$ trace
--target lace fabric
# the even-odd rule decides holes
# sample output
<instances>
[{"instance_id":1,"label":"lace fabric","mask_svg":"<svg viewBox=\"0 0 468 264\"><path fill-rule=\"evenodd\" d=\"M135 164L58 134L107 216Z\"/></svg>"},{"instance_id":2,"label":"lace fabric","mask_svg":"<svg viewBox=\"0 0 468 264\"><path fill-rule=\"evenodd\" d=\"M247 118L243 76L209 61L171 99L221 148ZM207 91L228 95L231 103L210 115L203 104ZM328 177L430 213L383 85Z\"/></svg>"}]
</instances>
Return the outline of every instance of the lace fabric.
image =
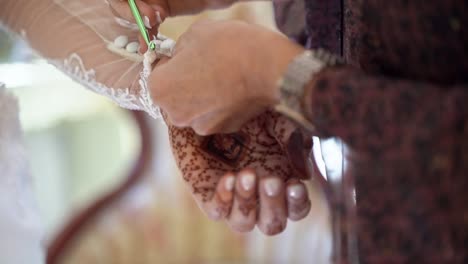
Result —
<instances>
[{"instance_id":1,"label":"lace fabric","mask_svg":"<svg viewBox=\"0 0 468 264\"><path fill-rule=\"evenodd\" d=\"M170 56L175 42L162 36L157 36L153 40L157 45L156 53L143 55L138 54L134 48L138 41L138 31L129 23L124 23L121 18L115 17L105 0L6 0L2 2L3 7L0 11L0 20L7 29L25 39L36 52L76 81L93 91L109 98L120 106L128 109L145 111L155 118L160 116L158 107L154 105L148 85L148 78L154 61L162 55ZM117 43L115 39L124 36L125 43Z\"/></svg>"}]
</instances>

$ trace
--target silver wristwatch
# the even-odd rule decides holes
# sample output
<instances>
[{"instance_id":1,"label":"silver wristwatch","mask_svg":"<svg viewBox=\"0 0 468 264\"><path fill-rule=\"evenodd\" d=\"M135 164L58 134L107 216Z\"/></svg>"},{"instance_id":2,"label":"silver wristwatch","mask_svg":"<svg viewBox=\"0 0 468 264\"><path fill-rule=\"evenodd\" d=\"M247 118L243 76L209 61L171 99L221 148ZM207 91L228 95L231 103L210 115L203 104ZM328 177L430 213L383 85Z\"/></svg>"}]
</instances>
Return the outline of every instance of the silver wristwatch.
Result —
<instances>
[{"instance_id":1,"label":"silver wristwatch","mask_svg":"<svg viewBox=\"0 0 468 264\"><path fill-rule=\"evenodd\" d=\"M317 73L326 67L342 64L342 61L337 56L320 49L318 50L308 50L297 56L289 65L284 75L279 81L278 85L280 90L280 103L275 106L275 110L283 114L302 125L307 130L313 133L315 129L313 124L303 116L302 102L304 95L304 90L306 85L313 77Z\"/></svg>"}]
</instances>

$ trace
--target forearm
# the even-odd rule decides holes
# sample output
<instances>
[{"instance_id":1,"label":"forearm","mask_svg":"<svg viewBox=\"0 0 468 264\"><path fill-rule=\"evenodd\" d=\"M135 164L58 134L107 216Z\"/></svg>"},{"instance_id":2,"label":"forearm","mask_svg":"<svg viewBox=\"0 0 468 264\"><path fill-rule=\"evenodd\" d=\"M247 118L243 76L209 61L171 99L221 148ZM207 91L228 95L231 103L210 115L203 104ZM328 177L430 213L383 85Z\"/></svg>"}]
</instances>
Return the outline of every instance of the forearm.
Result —
<instances>
[{"instance_id":1,"label":"forearm","mask_svg":"<svg viewBox=\"0 0 468 264\"><path fill-rule=\"evenodd\" d=\"M16 33L26 40L34 51L76 81L93 91L109 98L124 108L144 110L156 117L157 111L153 104L146 88L140 81L140 74L143 70L142 57L135 52L127 51L125 46L117 49L113 41L120 36L128 36L128 43L137 41L137 32L119 25L105 1L85 0L64 0L60 1L48 0L7 0L2 3L4 8L0 9L0 20L9 30Z\"/></svg>"},{"instance_id":2,"label":"forearm","mask_svg":"<svg viewBox=\"0 0 468 264\"><path fill-rule=\"evenodd\" d=\"M315 76L306 88L303 104L306 117L313 123L320 134L326 136L336 136L342 138L351 146L357 149L379 153L392 147L406 144L412 148L416 145L428 146L443 134L451 133L455 135L458 127L462 126L466 121L468 114L466 103L468 99L467 87L461 85L453 87L441 87L427 83L405 80L392 79L378 76L371 76L345 65L344 67L327 69L322 71Z\"/></svg>"},{"instance_id":3,"label":"forearm","mask_svg":"<svg viewBox=\"0 0 468 264\"><path fill-rule=\"evenodd\" d=\"M25 29L30 27L34 23L38 23L38 25L44 24L44 20L47 20L47 16L43 17L42 15L50 4L50 1L38 1L16 0L6 0L2 2L2 8L0 8L0 22L10 31L20 34Z\"/></svg>"},{"instance_id":4,"label":"forearm","mask_svg":"<svg viewBox=\"0 0 468 264\"><path fill-rule=\"evenodd\" d=\"M77 20L69 15L58 5L51 0L30 1L26 0L7 0L4 4L5 8L0 10L0 16L2 21L9 31L17 34L27 41L31 48L40 55L48 60L61 59L68 57L70 54L70 48L65 45L74 45L68 41L78 38L79 32L76 27L72 28L71 25L78 24ZM92 45L93 43L102 42L96 35L94 38L81 39L80 45Z\"/></svg>"}]
</instances>

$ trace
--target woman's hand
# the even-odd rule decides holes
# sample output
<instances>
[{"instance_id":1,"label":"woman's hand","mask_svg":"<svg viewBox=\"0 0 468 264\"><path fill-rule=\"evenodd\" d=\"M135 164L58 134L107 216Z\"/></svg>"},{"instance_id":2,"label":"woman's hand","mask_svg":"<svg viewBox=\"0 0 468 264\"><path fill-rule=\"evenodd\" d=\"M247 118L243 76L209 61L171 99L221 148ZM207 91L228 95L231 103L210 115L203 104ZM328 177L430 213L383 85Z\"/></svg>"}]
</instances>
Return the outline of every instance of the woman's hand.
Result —
<instances>
[{"instance_id":1,"label":"woman's hand","mask_svg":"<svg viewBox=\"0 0 468 264\"><path fill-rule=\"evenodd\" d=\"M163 59L150 76L150 84L153 101L164 110L172 124L178 127L191 127L200 135L235 132L244 124L278 102L279 94L277 82L281 77L290 61L304 49L279 34L268 30L262 27L237 21L203 21L195 24L178 40L173 58L169 59Z\"/></svg>"},{"instance_id":2,"label":"woman's hand","mask_svg":"<svg viewBox=\"0 0 468 264\"><path fill-rule=\"evenodd\" d=\"M165 19L165 17L199 13L204 10L209 9L223 8L228 6L237 1L238 0L193 0L189 1L177 0L135 0L136 5L137 5L144 22L151 36L157 36L158 32L159 26ZM106 0L109 4L115 15L121 19L130 23L135 23L135 19L129 6L128 0ZM143 53L147 51L147 44L141 36L139 37L140 47L140 52Z\"/></svg>"},{"instance_id":3,"label":"woman's hand","mask_svg":"<svg viewBox=\"0 0 468 264\"><path fill-rule=\"evenodd\" d=\"M198 13L207 9L211 9L222 8L227 7L238 0L192 0L188 1L180 0L134 0L139 8L141 13L148 16L152 15L150 9L161 12L162 15L167 16L176 16L181 15L194 14ZM118 10L121 15L130 20L133 20L133 17L130 11L127 0L108 0L111 5L117 10Z\"/></svg>"},{"instance_id":4,"label":"woman's hand","mask_svg":"<svg viewBox=\"0 0 468 264\"><path fill-rule=\"evenodd\" d=\"M223 8L228 6L237 1L238 0L193 0L189 1L179 0L134 0L144 20L146 16L148 21L144 21L149 29L159 26L166 17L191 14L195 14L208 9ZM134 17L129 6L128 0L106 0L118 16L119 16L127 21L135 23Z\"/></svg>"},{"instance_id":5,"label":"woman's hand","mask_svg":"<svg viewBox=\"0 0 468 264\"><path fill-rule=\"evenodd\" d=\"M288 219L297 221L306 217L311 207L311 203L306 188L302 179L308 179L310 174L306 161L311 145L304 141L301 133L293 123L277 113L267 112L245 125L240 132L233 134L220 134L207 137L201 137L195 134L192 129L180 129L168 123L170 140L173 153L183 177L200 208L213 220L224 220L234 231L245 232L251 231L256 225L265 235L274 235L284 231Z\"/></svg>"}]
</instances>

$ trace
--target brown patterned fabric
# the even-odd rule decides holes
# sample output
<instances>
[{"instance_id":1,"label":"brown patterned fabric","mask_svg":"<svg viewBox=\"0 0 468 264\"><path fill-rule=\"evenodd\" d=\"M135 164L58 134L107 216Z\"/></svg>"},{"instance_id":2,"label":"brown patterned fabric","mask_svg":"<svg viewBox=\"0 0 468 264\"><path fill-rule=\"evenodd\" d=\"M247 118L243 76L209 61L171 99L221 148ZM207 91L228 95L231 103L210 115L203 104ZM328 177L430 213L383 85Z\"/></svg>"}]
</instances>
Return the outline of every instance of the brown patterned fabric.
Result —
<instances>
[{"instance_id":1,"label":"brown patterned fabric","mask_svg":"<svg viewBox=\"0 0 468 264\"><path fill-rule=\"evenodd\" d=\"M305 5L304 1L290 0L273 0L274 9L275 13L275 18L277 26L280 30L291 38L294 39L300 43L304 43L306 35L305 29L306 21L305 9Z\"/></svg>"},{"instance_id":2,"label":"brown patterned fabric","mask_svg":"<svg viewBox=\"0 0 468 264\"><path fill-rule=\"evenodd\" d=\"M342 7L341 0L317 0L313 1L295 0L273 0L275 11L276 22L279 29L284 33L297 42L309 48L324 48L337 54L341 54L341 17Z\"/></svg>"},{"instance_id":3,"label":"brown patterned fabric","mask_svg":"<svg viewBox=\"0 0 468 264\"><path fill-rule=\"evenodd\" d=\"M343 54L349 65L344 67L327 69L316 75L307 88L306 111L310 120L315 123L322 136L333 136L342 138L352 149L352 154L348 157L350 165L347 174L355 178L358 219L358 234L361 263L468 263L468 175L468 28L468 1L411 1L343 0ZM306 1L310 7L321 1ZM329 35L335 35L336 31L330 29Z\"/></svg>"},{"instance_id":4,"label":"brown patterned fabric","mask_svg":"<svg viewBox=\"0 0 468 264\"><path fill-rule=\"evenodd\" d=\"M341 17L342 9L342 5L341 0L315 0L311 1L305 1L307 14L306 16L307 26L306 30L308 37L306 45L307 48L323 48L336 54L341 54L342 50L341 46L342 26L342 21Z\"/></svg>"}]
</instances>

